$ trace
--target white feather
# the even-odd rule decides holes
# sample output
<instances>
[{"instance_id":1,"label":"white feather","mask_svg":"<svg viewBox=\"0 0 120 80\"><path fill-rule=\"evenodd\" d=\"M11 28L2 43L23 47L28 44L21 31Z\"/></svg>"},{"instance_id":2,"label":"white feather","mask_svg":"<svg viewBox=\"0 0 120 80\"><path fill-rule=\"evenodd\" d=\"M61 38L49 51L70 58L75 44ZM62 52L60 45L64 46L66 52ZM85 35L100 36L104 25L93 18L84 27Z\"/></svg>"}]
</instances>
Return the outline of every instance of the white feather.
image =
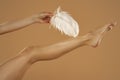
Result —
<instances>
[{"instance_id":1,"label":"white feather","mask_svg":"<svg viewBox=\"0 0 120 80\"><path fill-rule=\"evenodd\" d=\"M76 37L78 36L79 32L79 26L77 22L66 12L61 10L59 6L57 10L51 19L50 23L54 26L53 27L57 28L59 31L69 36Z\"/></svg>"}]
</instances>

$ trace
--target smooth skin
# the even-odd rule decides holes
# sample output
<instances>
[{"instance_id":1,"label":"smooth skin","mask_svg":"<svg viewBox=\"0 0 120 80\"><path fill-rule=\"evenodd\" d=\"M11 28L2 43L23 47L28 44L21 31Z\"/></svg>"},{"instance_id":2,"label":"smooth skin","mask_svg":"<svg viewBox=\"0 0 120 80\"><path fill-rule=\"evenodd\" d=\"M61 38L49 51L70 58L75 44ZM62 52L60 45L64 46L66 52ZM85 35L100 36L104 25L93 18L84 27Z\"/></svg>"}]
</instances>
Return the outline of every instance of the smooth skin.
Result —
<instances>
[{"instance_id":1,"label":"smooth skin","mask_svg":"<svg viewBox=\"0 0 120 80\"><path fill-rule=\"evenodd\" d=\"M116 24L117 23L111 23L88 33L80 37L73 39L68 40L61 42L50 45L49 46L41 47L39 45L31 46L24 48L21 52L20 50L19 54L14 57L1 65L0 68L0 80L22 80L23 77L25 73L30 66L36 62L46 60L51 60L56 59L65 54L79 47L86 46L97 47L100 43L103 38L104 35L113 28ZM9 32L15 31L22 28L27 27L29 25L36 23L49 23L51 16L52 18L52 13L47 12L43 12L43 13L38 14L22 20L11 23L2 24L0 27L0 35L5 34Z\"/></svg>"},{"instance_id":2,"label":"smooth skin","mask_svg":"<svg viewBox=\"0 0 120 80\"><path fill-rule=\"evenodd\" d=\"M37 14L24 19L18 21L12 22L8 22L0 24L0 35L11 32L15 31L28 26L35 23L49 23L50 19L51 18L53 14L49 12L42 12L39 14Z\"/></svg>"}]
</instances>

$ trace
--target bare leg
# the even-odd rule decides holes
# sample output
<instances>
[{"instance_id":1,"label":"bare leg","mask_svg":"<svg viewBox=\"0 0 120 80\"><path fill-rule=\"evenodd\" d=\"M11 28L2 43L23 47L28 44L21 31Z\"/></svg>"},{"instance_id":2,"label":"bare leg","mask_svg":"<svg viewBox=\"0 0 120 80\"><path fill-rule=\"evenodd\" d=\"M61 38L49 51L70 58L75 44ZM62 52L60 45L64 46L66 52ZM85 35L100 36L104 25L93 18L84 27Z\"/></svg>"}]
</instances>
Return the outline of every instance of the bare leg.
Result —
<instances>
[{"instance_id":1,"label":"bare leg","mask_svg":"<svg viewBox=\"0 0 120 80\"><path fill-rule=\"evenodd\" d=\"M21 51L19 55L18 55L12 59L8 61L2 65L1 64L0 71L0 80L21 80L26 70L34 63L38 61L45 60L50 60L55 59L63 55L72 50L82 46L84 45L88 45L93 47L97 47L106 32L112 29L115 24L113 23L111 24L109 24L99 29L97 29L97 30L87 34L81 37L71 40L66 41L59 43L55 44L45 47L33 46L26 48L22 51Z\"/></svg>"}]
</instances>

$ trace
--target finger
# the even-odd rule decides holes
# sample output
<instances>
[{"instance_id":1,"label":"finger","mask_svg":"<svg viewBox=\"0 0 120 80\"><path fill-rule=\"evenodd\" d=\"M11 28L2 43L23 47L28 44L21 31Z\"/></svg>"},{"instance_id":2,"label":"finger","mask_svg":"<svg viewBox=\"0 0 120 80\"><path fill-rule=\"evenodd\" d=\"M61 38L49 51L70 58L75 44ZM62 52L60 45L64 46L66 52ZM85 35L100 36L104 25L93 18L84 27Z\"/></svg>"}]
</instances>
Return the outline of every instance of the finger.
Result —
<instances>
[{"instance_id":1,"label":"finger","mask_svg":"<svg viewBox=\"0 0 120 80\"><path fill-rule=\"evenodd\" d=\"M47 16L48 16L52 17L53 15L53 13L51 12L42 12L41 15L42 17Z\"/></svg>"}]
</instances>

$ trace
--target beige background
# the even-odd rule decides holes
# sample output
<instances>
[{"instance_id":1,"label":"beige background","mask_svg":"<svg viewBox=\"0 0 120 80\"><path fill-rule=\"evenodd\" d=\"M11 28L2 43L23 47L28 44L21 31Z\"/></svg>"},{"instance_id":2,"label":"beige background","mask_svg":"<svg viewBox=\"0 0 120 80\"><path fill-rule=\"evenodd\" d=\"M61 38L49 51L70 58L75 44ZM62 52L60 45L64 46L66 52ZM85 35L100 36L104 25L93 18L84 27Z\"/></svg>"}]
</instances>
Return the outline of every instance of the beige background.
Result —
<instances>
[{"instance_id":1,"label":"beige background","mask_svg":"<svg viewBox=\"0 0 120 80\"><path fill-rule=\"evenodd\" d=\"M32 15L43 11L55 11L58 6L60 5L63 9L63 10L67 11L79 22L80 28L81 30L80 35L82 35L93 29L97 27L103 26L103 25L113 21L117 21L118 23L117 27L108 33L98 48L85 47L79 48L60 58L56 60L39 62L31 66L31 67L27 72L25 75L23 80L120 80L120 24L119 26L120 20L120 0L0 0L0 23L7 21L9 21L18 20ZM26 46L34 44L45 45L53 44L65 40L67 40L69 37L63 35L53 28L49 29L49 24L34 24L30 26L21 30L16 31L8 34L2 35L0 37L0 64L13 56L14 56L22 49Z\"/></svg>"}]
</instances>

